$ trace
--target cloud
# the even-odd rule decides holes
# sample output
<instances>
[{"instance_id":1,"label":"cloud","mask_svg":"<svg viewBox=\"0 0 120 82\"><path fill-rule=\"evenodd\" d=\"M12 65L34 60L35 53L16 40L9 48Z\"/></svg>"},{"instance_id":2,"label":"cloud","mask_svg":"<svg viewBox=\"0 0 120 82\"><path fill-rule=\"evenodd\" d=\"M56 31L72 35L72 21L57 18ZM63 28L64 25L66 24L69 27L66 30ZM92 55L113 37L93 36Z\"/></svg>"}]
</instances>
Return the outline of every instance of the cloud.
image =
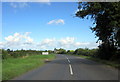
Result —
<instances>
[{"instance_id":1,"label":"cloud","mask_svg":"<svg viewBox=\"0 0 120 82\"><path fill-rule=\"evenodd\" d=\"M57 20L52 20L47 23L48 24L65 24L65 23L63 19L55 19Z\"/></svg>"},{"instance_id":2,"label":"cloud","mask_svg":"<svg viewBox=\"0 0 120 82\"><path fill-rule=\"evenodd\" d=\"M32 2L34 1L29 0L20 0L22 1L15 0L17 1L12 1L10 2L10 6L14 8L19 8L30 7L29 1L30 2ZM33 2L37 2L40 4L44 4L51 5L49 0L33 0L35 1Z\"/></svg>"},{"instance_id":3,"label":"cloud","mask_svg":"<svg viewBox=\"0 0 120 82\"><path fill-rule=\"evenodd\" d=\"M54 47L56 47L57 43L56 45L56 39L52 38L53 39L45 39L38 43L37 47L38 47L42 49L46 49Z\"/></svg>"},{"instance_id":4,"label":"cloud","mask_svg":"<svg viewBox=\"0 0 120 82\"><path fill-rule=\"evenodd\" d=\"M50 2L50 0L34 0L34 2ZM31 0L31 1L32 1L33 0Z\"/></svg>"},{"instance_id":5,"label":"cloud","mask_svg":"<svg viewBox=\"0 0 120 82\"><path fill-rule=\"evenodd\" d=\"M29 49L44 50L58 48L70 49L85 48L95 48L99 45L97 43L93 42L76 42L76 38L74 37L67 37L59 39L52 38L48 38L41 40L43 41L36 42L33 40L34 39L30 37L30 32L20 33L16 33L18 32L14 33L13 35L10 35L4 38L5 40L4 42L0 42L0 48L9 49L7 48L14 49Z\"/></svg>"},{"instance_id":6,"label":"cloud","mask_svg":"<svg viewBox=\"0 0 120 82\"><path fill-rule=\"evenodd\" d=\"M17 32L12 35L10 35L4 38L5 39L5 42L3 42L1 43L2 45L1 45L3 48L14 48L14 49L16 48L16 49L19 49L20 48L22 49L23 48L23 46L26 42L27 44L32 44L33 43L33 39L29 36L30 32L27 32L23 34L17 33ZM3 45L5 45L3 46ZM0 48L1 48L1 47Z\"/></svg>"},{"instance_id":7,"label":"cloud","mask_svg":"<svg viewBox=\"0 0 120 82\"><path fill-rule=\"evenodd\" d=\"M95 48L99 45L97 43L93 42L76 42L74 37L68 37L64 38L60 40L59 41L59 46L63 48L70 49L74 49L82 47L80 48L87 48L85 47L90 48Z\"/></svg>"},{"instance_id":8,"label":"cloud","mask_svg":"<svg viewBox=\"0 0 120 82\"><path fill-rule=\"evenodd\" d=\"M74 37L64 37L66 38L57 39L53 38L49 39L45 39L38 43L38 45L36 47L40 49L51 49L58 48L71 49L84 48L92 48L90 49L95 48L97 48L98 44L94 42L76 42Z\"/></svg>"},{"instance_id":9,"label":"cloud","mask_svg":"<svg viewBox=\"0 0 120 82\"><path fill-rule=\"evenodd\" d=\"M2 0L2 2L50 2L50 0Z\"/></svg>"},{"instance_id":10,"label":"cloud","mask_svg":"<svg viewBox=\"0 0 120 82\"><path fill-rule=\"evenodd\" d=\"M28 36L30 33L31 32L27 32L23 34L23 35L19 33L15 33L14 35L11 35L7 37L5 37L5 40L8 42L23 42L23 41L31 43L32 41L33 43L33 39Z\"/></svg>"},{"instance_id":11,"label":"cloud","mask_svg":"<svg viewBox=\"0 0 120 82\"><path fill-rule=\"evenodd\" d=\"M11 2L10 5L11 7L16 8L20 8L29 7L29 4L26 2L20 2L14 3L16 2Z\"/></svg>"},{"instance_id":12,"label":"cloud","mask_svg":"<svg viewBox=\"0 0 120 82\"><path fill-rule=\"evenodd\" d=\"M73 47L74 41L75 43L75 38L73 37L65 37L67 38L63 38L59 40L59 46L61 46L63 48L68 48Z\"/></svg>"}]
</instances>

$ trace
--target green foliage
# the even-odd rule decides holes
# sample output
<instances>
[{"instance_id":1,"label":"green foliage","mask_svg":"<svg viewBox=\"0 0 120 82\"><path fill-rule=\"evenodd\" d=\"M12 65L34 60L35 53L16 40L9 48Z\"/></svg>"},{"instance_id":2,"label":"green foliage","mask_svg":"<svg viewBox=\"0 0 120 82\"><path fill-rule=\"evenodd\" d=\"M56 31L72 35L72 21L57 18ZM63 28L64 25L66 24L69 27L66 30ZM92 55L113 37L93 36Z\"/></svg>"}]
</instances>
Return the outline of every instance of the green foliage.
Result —
<instances>
[{"instance_id":1,"label":"green foliage","mask_svg":"<svg viewBox=\"0 0 120 82\"><path fill-rule=\"evenodd\" d=\"M80 49L76 49L73 54L79 55L90 56L95 56L97 51L97 49L92 49L84 48L86 49L78 48Z\"/></svg>"},{"instance_id":2,"label":"green foliage","mask_svg":"<svg viewBox=\"0 0 120 82\"><path fill-rule=\"evenodd\" d=\"M6 50L2 49L2 59L8 59L6 58L10 57L10 55Z\"/></svg>"},{"instance_id":3,"label":"green foliage","mask_svg":"<svg viewBox=\"0 0 120 82\"><path fill-rule=\"evenodd\" d=\"M66 54L66 50L61 48L59 49L55 49L57 48L54 49L55 53L60 54Z\"/></svg>"},{"instance_id":4,"label":"green foliage","mask_svg":"<svg viewBox=\"0 0 120 82\"><path fill-rule=\"evenodd\" d=\"M78 7L79 11L76 14L77 17L83 18L90 17L94 20L94 24L96 24L96 26L95 27L91 27L92 31L96 33L94 34L98 37L98 41L96 42L100 41L101 43L99 47L98 56L99 57L103 59L109 59L116 54L117 50L120 46L120 19L119 21L120 17L120 2L112 2L114 3L108 2L80 2Z\"/></svg>"},{"instance_id":5,"label":"green foliage","mask_svg":"<svg viewBox=\"0 0 120 82\"><path fill-rule=\"evenodd\" d=\"M48 50L49 54L51 54L55 52L51 50Z\"/></svg>"},{"instance_id":6,"label":"green foliage","mask_svg":"<svg viewBox=\"0 0 120 82\"><path fill-rule=\"evenodd\" d=\"M119 69L120 67L120 62L119 64L120 60L119 61L117 60L108 60L110 61L102 59L93 57L92 56L88 56L78 55L80 57L84 58L98 62L104 64L114 67Z\"/></svg>"},{"instance_id":7,"label":"green foliage","mask_svg":"<svg viewBox=\"0 0 120 82\"><path fill-rule=\"evenodd\" d=\"M74 54L74 50L67 50L67 52L65 53L70 54Z\"/></svg>"},{"instance_id":8,"label":"green foliage","mask_svg":"<svg viewBox=\"0 0 120 82\"><path fill-rule=\"evenodd\" d=\"M34 55L41 54L42 54L43 51L29 50L22 50L24 49L20 50L17 50L13 51L9 49L6 50L2 49L2 59L12 58L10 57L14 58L18 58L21 57ZM54 52L49 50L49 51L47 52L52 53Z\"/></svg>"},{"instance_id":9,"label":"green foliage","mask_svg":"<svg viewBox=\"0 0 120 82\"><path fill-rule=\"evenodd\" d=\"M116 48L114 46L102 44L99 46L99 49L97 53L97 57L99 57L99 58L108 60L112 58L112 57L116 55Z\"/></svg>"}]
</instances>

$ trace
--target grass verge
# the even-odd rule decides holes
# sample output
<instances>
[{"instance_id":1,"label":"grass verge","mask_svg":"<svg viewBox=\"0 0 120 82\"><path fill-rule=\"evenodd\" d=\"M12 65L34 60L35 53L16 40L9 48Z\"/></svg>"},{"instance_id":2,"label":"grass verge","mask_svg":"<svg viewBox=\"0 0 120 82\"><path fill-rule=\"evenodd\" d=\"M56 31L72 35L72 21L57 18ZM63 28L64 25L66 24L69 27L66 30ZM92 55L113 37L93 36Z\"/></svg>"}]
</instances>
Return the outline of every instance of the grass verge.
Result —
<instances>
[{"instance_id":1,"label":"grass verge","mask_svg":"<svg viewBox=\"0 0 120 82\"><path fill-rule=\"evenodd\" d=\"M55 55L54 54L51 54L47 55L35 55L29 56L25 58L9 58L6 60L2 60L2 80L9 80L26 72L33 69L43 65L44 64L45 64L44 60L47 59L51 60L55 58Z\"/></svg>"},{"instance_id":2,"label":"grass verge","mask_svg":"<svg viewBox=\"0 0 120 82\"><path fill-rule=\"evenodd\" d=\"M114 61L104 60L97 58L91 57L93 56L89 56L77 55L73 55L75 56L79 56L79 57L91 60L98 62L102 64L104 64L118 69L120 68L120 63L118 61Z\"/></svg>"}]
</instances>

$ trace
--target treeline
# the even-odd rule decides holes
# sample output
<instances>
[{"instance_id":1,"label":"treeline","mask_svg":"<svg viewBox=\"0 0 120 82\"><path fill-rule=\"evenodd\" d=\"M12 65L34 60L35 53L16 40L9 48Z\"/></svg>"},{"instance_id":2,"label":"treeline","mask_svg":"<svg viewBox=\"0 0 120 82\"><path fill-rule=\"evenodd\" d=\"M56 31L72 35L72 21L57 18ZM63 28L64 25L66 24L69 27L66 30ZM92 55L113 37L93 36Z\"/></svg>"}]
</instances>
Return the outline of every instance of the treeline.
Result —
<instances>
[{"instance_id":1,"label":"treeline","mask_svg":"<svg viewBox=\"0 0 120 82\"><path fill-rule=\"evenodd\" d=\"M1 53L2 59L13 58L24 57L32 55L39 55L37 54L41 55L43 51L44 52L49 52L50 54L54 52L51 50L40 51L34 50L22 50L24 49L20 50L16 50L14 51L9 49L5 50L6 49L0 49Z\"/></svg>"},{"instance_id":2,"label":"treeline","mask_svg":"<svg viewBox=\"0 0 120 82\"><path fill-rule=\"evenodd\" d=\"M57 53L57 54L71 54L71 55L83 55L83 56L90 56L95 58L103 59L104 58L104 60L108 60L108 59L105 59L106 55L107 57L109 56L109 60L111 60L111 61L120 61L120 57L119 56L120 56L120 50L119 49L118 50L116 50L116 52L113 52L115 54L111 56L110 54L104 54L103 56L102 53L101 53L99 48L96 48L96 49L88 49L88 48L83 49L83 48L79 48L75 50L66 50L61 48L60 49L56 49L55 47L54 51L55 51L55 53ZM99 56L101 54L103 58L101 58L101 56ZM110 52L112 51L112 48Z\"/></svg>"},{"instance_id":3,"label":"treeline","mask_svg":"<svg viewBox=\"0 0 120 82\"><path fill-rule=\"evenodd\" d=\"M13 58L24 57L34 55L39 55L37 54L42 55L42 52L48 52L50 55L51 53L58 54L66 54L77 55L90 56L96 58L103 59L99 56L100 52L99 50L101 50L99 48L93 49L86 48L82 49L84 48L79 48L75 50L66 50L61 48L59 49L54 48L56 49L52 50L43 50L45 51L39 50L22 50L24 49L20 50L15 50L15 51L8 49L6 50L2 49L0 50L2 53L1 52L2 56L2 59ZM117 52L112 52L115 54L112 56L110 56L109 55L111 55L109 54L102 55L102 57L106 57L106 55L107 55L109 56L109 57L109 61L110 60L120 61L119 54L120 56L120 50L115 51Z\"/></svg>"},{"instance_id":4,"label":"treeline","mask_svg":"<svg viewBox=\"0 0 120 82\"><path fill-rule=\"evenodd\" d=\"M66 50L61 48L59 49L54 48L56 49L52 50L46 50L42 51L34 50L22 50L24 49L20 50L16 50L14 51L9 49L5 50L6 49L0 49L0 50L2 53L1 52L2 58L2 59L13 58L24 57L34 55L39 55L37 54L42 55L42 52L48 52L50 55L51 53L58 54L65 54L78 55L91 56L95 56L96 53L98 49L87 49L89 48L82 49L84 48L79 48L75 50Z\"/></svg>"},{"instance_id":5,"label":"treeline","mask_svg":"<svg viewBox=\"0 0 120 82\"><path fill-rule=\"evenodd\" d=\"M75 50L67 50L60 48L61 49L57 49L53 50L56 52L54 53L61 54L65 54L78 55L91 56L96 57L96 56L98 49L92 49L84 48L86 49L80 48L79 48Z\"/></svg>"}]
</instances>

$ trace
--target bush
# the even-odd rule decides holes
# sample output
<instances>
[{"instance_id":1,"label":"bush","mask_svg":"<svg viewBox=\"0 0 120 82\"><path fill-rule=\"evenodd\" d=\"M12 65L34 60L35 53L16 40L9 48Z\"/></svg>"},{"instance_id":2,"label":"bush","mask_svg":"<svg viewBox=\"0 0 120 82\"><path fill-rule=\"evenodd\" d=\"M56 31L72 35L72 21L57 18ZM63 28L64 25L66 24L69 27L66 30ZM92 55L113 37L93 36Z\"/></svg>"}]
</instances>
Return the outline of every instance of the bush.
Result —
<instances>
[{"instance_id":1,"label":"bush","mask_svg":"<svg viewBox=\"0 0 120 82\"><path fill-rule=\"evenodd\" d=\"M72 53L78 55L91 56L95 56L95 55L97 51L97 49L90 49L86 48L84 49L81 48L77 49Z\"/></svg>"},{"instance_id":2,"label":"bush","mask_svg":"<svg viewBox=\"0 0 120 82\"><path fill-rule=\"evenodd\" d=\"M70 54L74 54L74 50L69 50L65 53Z\"/></svg>"},{"instance_id":3,"label":"bush","mask_svg":"<svg viewBox=\"0 0 120 82\"><path fill-rule=\"evenodd\" d=\"M43 51L30 50L17 50L15 51L8 49L7 50L1 49L2 51L2 59L6 59L11 57L16 58L26 56L30 55L29 56L31 55L35 55L43 53L41 52Z\"/></svg>"},{"instance_id":4,"label":"bush","mask_svg":"<svg viewBox=\"0 0 120 82\"><path fill-rule=\"evenodd\" d=\"M97 53L97 57L101 59L109 60L110 59L116 54L116 48L113 46L109 44L105 45L107 44L101 44L99 47L99 49Z\"/></svg>"},{"instance_id":5,"label":"bush","mask_svg":"<svg viewBox=\"0 0 120 82\"><path fill-rule=\"evenodd\" d=\"M7 59L9 56L10 58L10 56L6 50L2 49L2 59Z\"/></svg>"},{"instance_id":6,"label":"bush","mask_svg":"<svg viewBox=\"0 0 120 82\"><path fill-rule=\"evenodd\" d=\"M61 48L58 50L58 54L66 54L66 50Z\"/></svg>"}]
</instances>

